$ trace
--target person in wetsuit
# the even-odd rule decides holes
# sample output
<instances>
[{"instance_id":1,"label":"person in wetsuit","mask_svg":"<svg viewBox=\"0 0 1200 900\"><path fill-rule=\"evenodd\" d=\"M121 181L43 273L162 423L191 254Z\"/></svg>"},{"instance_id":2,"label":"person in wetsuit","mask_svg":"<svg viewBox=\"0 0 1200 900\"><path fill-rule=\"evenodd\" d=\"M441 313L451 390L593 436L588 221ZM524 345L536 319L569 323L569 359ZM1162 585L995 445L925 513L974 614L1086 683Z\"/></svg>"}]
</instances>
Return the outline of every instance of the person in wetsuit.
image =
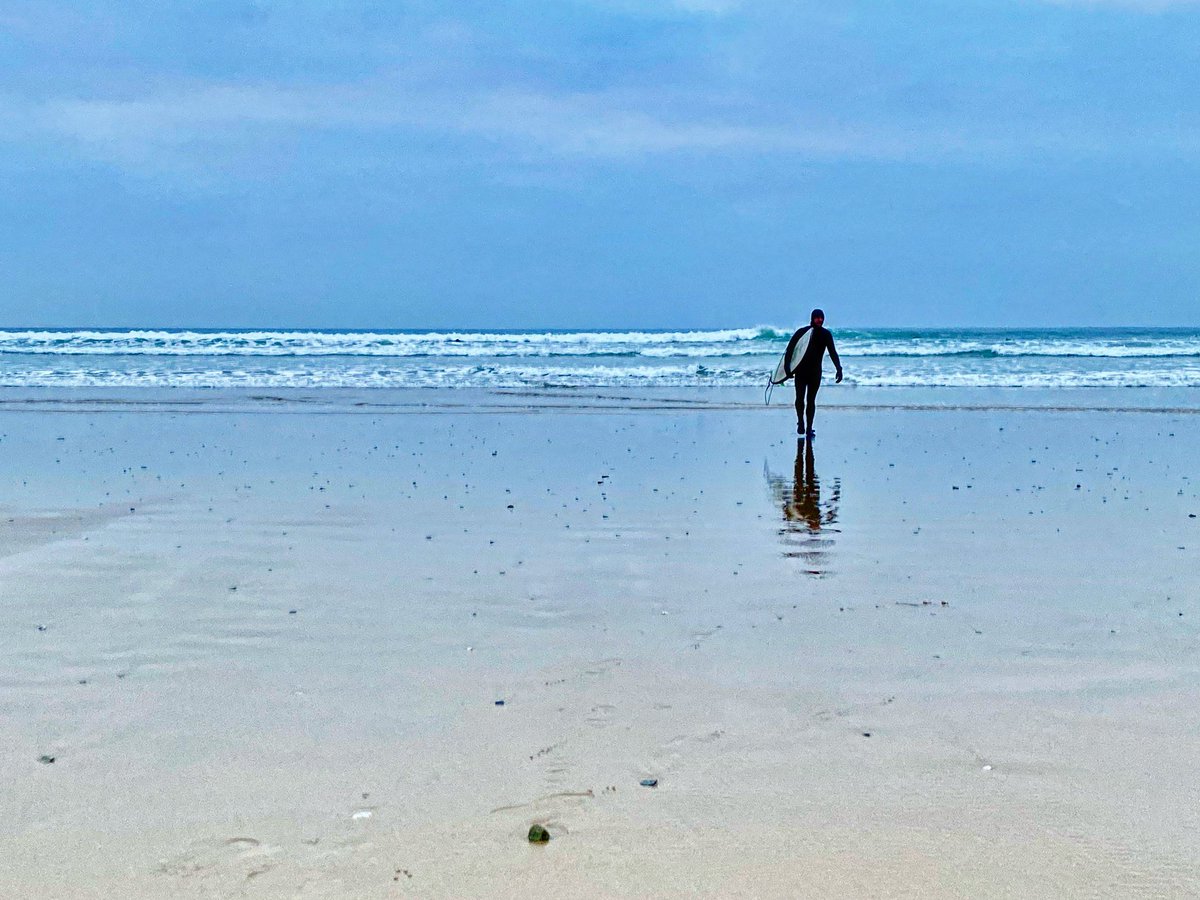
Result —
<instances>
[{"instance_id":1,"label":"person in wetsuit","mask_svg":"<svg viewBox=\"0 0 1200 900\"><path fill-rule=\"evenodd\" d=\"M785 359L790 360L793 350L803 335L812 330L805 353L788 375L795 378L797 425L797 435L810 438L814 436L815 398L821 384L823 359L826 351L836 368L835 384L843 381L843 372L831 332L824 328L824 312L820 309L813 309L810 318L810 325L796 331L788 343Z\"/></svg>"}]
</instances>

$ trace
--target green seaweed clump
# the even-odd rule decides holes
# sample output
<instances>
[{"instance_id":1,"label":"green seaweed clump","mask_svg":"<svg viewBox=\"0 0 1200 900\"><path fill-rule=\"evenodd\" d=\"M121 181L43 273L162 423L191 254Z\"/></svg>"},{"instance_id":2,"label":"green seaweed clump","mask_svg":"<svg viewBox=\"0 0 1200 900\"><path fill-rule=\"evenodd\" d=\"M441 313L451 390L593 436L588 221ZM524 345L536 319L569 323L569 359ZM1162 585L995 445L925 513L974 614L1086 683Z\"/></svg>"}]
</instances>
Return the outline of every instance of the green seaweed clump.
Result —
<instances>
[{"instance_id":1,"label":"green seaweed clump","mask_svg":"<svg viewBox=\"0 0 1200 900\"><path fill-rule=\"evenodd\" d=\"M535 824L531 826L528 835L528 840L532 843L544 843L550 841L550 834L546 828L539 824Z\"/></svg>"}]
</instances>

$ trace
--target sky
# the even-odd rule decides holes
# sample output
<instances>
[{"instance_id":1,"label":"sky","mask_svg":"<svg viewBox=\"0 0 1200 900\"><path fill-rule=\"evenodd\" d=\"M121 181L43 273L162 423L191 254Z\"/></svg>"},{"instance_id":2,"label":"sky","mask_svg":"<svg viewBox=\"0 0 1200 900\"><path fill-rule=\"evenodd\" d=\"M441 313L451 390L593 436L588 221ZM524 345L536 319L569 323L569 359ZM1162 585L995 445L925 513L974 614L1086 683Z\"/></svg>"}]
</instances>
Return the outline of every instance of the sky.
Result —
<instances>
[{"instance_id":1,"label":"sky","mask_svg":"<svg viewBox=\"0 0 1200 900\"><path fill-rule=\"evenodd\" d=\"M0 8L0 326L387 328L704 328L801 322L819 304L833 326L1200 325L1200 3L1195 0L838 0L470 0L255 2L240 0L6 0Z\"/></svg>"}]
</instances>

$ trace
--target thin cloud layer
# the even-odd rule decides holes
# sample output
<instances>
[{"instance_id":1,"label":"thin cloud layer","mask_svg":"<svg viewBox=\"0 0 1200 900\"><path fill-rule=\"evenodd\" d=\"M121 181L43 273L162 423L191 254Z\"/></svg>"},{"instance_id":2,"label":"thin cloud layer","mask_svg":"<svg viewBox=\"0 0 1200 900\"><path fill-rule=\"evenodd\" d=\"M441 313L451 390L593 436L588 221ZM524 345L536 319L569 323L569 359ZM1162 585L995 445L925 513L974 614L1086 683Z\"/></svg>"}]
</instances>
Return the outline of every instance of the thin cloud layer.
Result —
<instances>
[{"instance_id":1,"label":"thin cloud layer","mask_svg":"<svg viewBox=\"0 0 1200 900\"><path fill-rule=\"evenodd\" d=\"M1177 9L1195 8L1200 0L1040 0L1040 2L1056 6L1082 8L1090 8L1099 10L1108 9L1155 14Z\"/></svg>"},{"instance_id":2,"label":"thin cloud layer","mask_svg":"<svg viewBox=\"0 0 1200 900\"><path fill-rule=\"evenodd\" d=\"M15 97L0 105L0 117L11 140L66 141L83 157L116 166L133 175L190 172L230 162L213 147L239 148L256 157L283 133L341 134L350 146L359 134L428 133L502 145L519 160L538 155L588 161L636 161L679 154L742 157L784 155L816 160L930 161L944 159L1006 164L1035 153L1088 158L1129 152L1131 145L1158 155L1192 155L1198 143L1188 129L1128 132L1106 137L1103 124L1089 121L1042 123L1026 118L980 122L891 117L857 122L814 110L737 108L725 99L650 90L575 91L510 88L447 91L431 85L377 84L303 87L266 84L193 84L124 99L54 99L25 104Z\"/></svg>"}]
</instances>

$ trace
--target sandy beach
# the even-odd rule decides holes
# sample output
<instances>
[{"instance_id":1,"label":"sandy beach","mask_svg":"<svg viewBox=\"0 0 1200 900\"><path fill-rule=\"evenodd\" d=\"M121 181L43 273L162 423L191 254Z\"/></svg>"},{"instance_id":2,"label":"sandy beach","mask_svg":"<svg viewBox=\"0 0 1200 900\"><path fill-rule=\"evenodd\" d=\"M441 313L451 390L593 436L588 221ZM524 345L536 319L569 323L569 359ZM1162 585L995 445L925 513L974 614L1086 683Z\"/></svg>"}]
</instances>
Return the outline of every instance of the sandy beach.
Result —
<instances>
[{"instance_id":1,"label":"sandy beach","mask_svg":"<svg viewBox=\"0 0 1200 900\"><path fill-rule=\"evenodd\" d=\"M1013 403L989 394L871 397L823 410L814 446L797 446L789 408L753 406L748 393L610 393L603 397L439 391L257 395L148 391L0 396L0 440L10 485L0 503L0 762L0 896L17 898L304 897L1200 897L1200 734L1198 413L1183 403L1122 403L1090 393ZM535 822L551 831L544 847L525 840Z\"/></svg>"}]
</instances>

